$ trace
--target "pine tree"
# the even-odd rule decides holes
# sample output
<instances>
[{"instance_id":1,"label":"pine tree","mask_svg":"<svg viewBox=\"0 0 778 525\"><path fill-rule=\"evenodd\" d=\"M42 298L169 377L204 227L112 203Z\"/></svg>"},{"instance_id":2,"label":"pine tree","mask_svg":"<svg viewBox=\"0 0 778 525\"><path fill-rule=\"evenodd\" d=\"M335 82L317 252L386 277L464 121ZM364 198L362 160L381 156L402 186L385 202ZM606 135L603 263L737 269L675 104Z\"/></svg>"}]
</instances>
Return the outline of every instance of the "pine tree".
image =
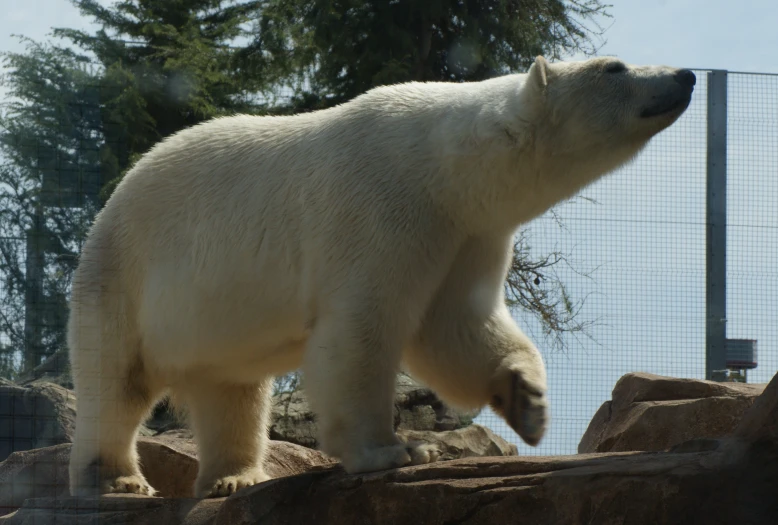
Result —
<instances>
[{"instance_id":1,"label":"pine tree","mask_svg":"<svg viewBox=\"0 0 778 525\"><path fill-rule=\"evenodd\" d=\"M81 242L92 219L131 164L161 138L213 116L259 108L249 96L261 90L261 83L244 75L236 66L234 40L240 37L259 2L236 3L219 0L125 0L108 9L93 0L72 0L75 6L101 26L94 34L68 29L53 31L66 45L39 44L29 40L25 53L3 53L9 72L0 82L11 94L0 116L0 153L4 159L0 176L0 222L0 336L9 341L0 348L0 368L7 376L21 371L28 373L48 356L63 350L67 292Z\"/></svg>"},{"instance_id":2,"label":"pine tree","mask_svg":"<svg viewBox=\"0 0 778 525\"><path fill-rule=\"evenodd\" d=\"M506 73L525 70L539 53L553 59L574 52L592 53L596 50L595 39L603 33L597 23L599 18L608 16L606 5L597 0L381 0L268 0L257 20L254 40L241 54L248 64L281 76L275 80L296 89L290 110L324 108L348 100L374 86L407 81L475 81Z\"/></svg>"},{"instance_id":3,"label":"pine tree","mask_svg":"<svg viewBox=\"0 0 778 525\"><path fill-rule=\"evenodd\" d=\"M0 171L0 290L0 331L8 340L0 357L0 367L8 376L13 371L32 368L64 344L63 329L66 313L66 297L78 247L82 241L86 223L96 208L96 201L85 198L99 190L103 152L101 142L98 79L85 62L69 50L54 46L46 46L27 40L27 53L5 54L5 63L12 71L3 84L9 89L10 101L5 103L0 114L0 157L3 161ZM60 191L60 181L78 181L83 192L76 194ZM78 207L61 206L63 200L78 200ZM72 191L75 185L65 184Z\"/></svg>"},{"instance_id":4,"label":"pine tree","mask_svg":"<svg viewBox=\"0 0 778 525\"><path fill-rule=\"evenodd\" d=\"M105 108L106 144L112 147L117 168L106 177L109 185L103 195L104 199L133 162L157 141L184 128L222 114L257 111L258 106L250 97L263 87L260 81L242 74L235 60L237 49L232 44L246 34L245 24L256 14L260 1L233 3L226 0L123 0L108 8L93 0L70 0L86 16L102 27L95 34L69 29L55 29L54 35L71 41L77 48L94 57L103 70L101 101Z\"/></svg>"}]
</instances>

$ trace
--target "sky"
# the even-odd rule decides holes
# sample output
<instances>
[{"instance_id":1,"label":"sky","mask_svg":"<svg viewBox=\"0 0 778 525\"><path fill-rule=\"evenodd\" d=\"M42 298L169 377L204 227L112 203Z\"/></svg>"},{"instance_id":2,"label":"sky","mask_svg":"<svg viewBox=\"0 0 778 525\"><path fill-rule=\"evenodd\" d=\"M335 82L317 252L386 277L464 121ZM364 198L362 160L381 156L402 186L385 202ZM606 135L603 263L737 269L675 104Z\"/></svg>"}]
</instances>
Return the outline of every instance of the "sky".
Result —
<instances>
[{"instance_id":1,"label":"sky","mask_svg":"<svg viewBox=\"0 0 778 525\"><path fill-rule=\"evenodd\" d=\"M736 3L722 0L610 0L612 18L601 21L606 29L605 37L607 41L599 53L618 56L627 61L638 64L662 64L693 68L718 68L739 71L752 71L778 73L778 33L775 29L775 22L778 18L778 3L771 0L742 0ZM10 34L21 34L36 39L44 39L53 27L88 28L91 22L82 18L68 0L5 1L4 16L0 18L0 50L21 50L20 44ZM101 0L103 4L111 5L107 0Z\"/></svg>"},{"instance_id":2,"label":"sky","mask_svg":"<svg viewBox=\"0 0 778 525\"><path fill-rule=\"evenodd\" d=\"M528 447L487 409L476 419L518 446L521 454L575 454L578 442L597 408L608 399L615 382L626 372L639 371L683 377L704 378L705 312L705 276L706 86L705 71L697 71L699 80L690 109L674 126L659 135L636 161L583 192L597 203L577 200L558 207L564 230L548 214L528 225L532 250L539 255L556 249L569 254L572 268L560 268L559 275L575 299L587 297L580 319L596 321L589 338L568 338L566 351L549 351L533 320L519 315L518 322L540 346L548 367L552 422L547 436L536 449ZM774 265L778 252L778 76L730 75L728 146L728 337L758 339L759 366L749 373L749 382L768 382L778 368L778 272ZM778 74L778 30L778 3L773 0L742 0L736 3L720 0L612 0L611 19L603 20L606 41L598 54L618 56L629 63ZM20 51L24 48L11 33L44 40L53 26L88 29L90 25L67 0L28 0L8 3L0 20L0 50ZM592 280L579 276L580 271L591 272Z\"/></svg>"}]
</instances>

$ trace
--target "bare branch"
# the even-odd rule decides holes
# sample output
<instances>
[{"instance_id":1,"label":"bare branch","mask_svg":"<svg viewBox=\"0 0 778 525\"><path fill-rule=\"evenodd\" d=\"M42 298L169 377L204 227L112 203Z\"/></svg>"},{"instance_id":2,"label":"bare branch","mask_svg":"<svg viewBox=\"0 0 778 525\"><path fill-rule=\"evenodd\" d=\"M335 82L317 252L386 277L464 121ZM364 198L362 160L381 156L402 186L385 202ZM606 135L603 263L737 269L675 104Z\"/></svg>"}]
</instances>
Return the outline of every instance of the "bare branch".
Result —
<instances>
[{"instance_id":1,"label":"bare branch","mask_svg":"<svg viewBox=\"0 0 778 525\"><path fill-rule=\"evenodd\" d=\"M568 348L567 337L571 336L579 342L578 336L582 335L593 340L590 330L599 320L580 320L580 314L591 292L575 302L556 272L556 268L561 262L580 276L590 279L593 272L583 272L571 265L568 255L557 250L541 256L533 256L527 238L526 231L522 230L514 240L513 259L506 282L506 298L510 307L520 309L531 314L539 321L544 337L551 342L553 348L564 350Z\"/></svg>"}]
</instances>

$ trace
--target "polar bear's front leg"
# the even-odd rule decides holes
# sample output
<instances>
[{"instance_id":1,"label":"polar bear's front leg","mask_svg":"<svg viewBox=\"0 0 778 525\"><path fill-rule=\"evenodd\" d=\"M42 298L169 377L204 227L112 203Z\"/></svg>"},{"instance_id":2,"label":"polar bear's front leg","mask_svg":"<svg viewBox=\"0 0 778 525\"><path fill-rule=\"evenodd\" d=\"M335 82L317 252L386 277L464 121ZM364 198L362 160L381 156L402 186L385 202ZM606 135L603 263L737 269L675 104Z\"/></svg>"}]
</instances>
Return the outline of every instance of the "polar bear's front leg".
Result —
<instances>
[{"instance_id":1,"label":"polar bear's front leg","mask_svg":"<svg viewBox=\"0 0 778 525\"><path fill-rule=\"evenodd\" d=\"M375 314L375 309L367 308L364 312L329 316L318 319L308 344L304 366L305 389L312 408L317 417L318 435L321 450L340 459L345 470L349 473L369 472L436 461L440 453L434 446L417 443L403 444L393 431L393 410L396 374L398 370L402 343L394 324Z\"/></svg>"},{"instance_id":2,"label":"polar bear's front leg","mask_svg":"<svg viewBox=\"0 0 778 525\"><path fill-rule=\"evenodd\" d=\"M190 390L180 394L187 404L196 443L198 447L199 469L195 485L195 497L220 497L227 496L243 488L269 480L263 469L263 465L267 444L268 422L272 389L272 379L267 379L257 384L198 384Z\"/></svg>"},{"instance_id":3,"label":"polar bear's front leg","mask_svg":"<svg viewBox=\"0 0 778 525\"><path fill-rule=\"evenodd\" d=\"M504 305L485 318L447 307L444 314L427 323L418 342L406 353L405 364L412 375L428 385L445 401L463 408L479 408L487 404L527 443L533 446L537 445L545 433L548 422L547 380L545 367L540 353L532 343L516 326Z\"/></svg>"},{"instance_id":4,"label":"polar bear's front leg","mask_svg":"<svg viewBox=\"0 0 778 525\"><path fill-rule=\"evenodd\" d=\"M476 408L489 404L529 444L537 444L544 434L548 421L548 405L546 397L546 372L541 355L535 346L517 326L506 306L504 294L504 280L512 255L512 236L505 234L500 236L473 238L460 251L445 281L438 291L414 343L405 350L404 361L411 374L423 381L449 403L464 408Z\"/></svg>"}]
</instances>

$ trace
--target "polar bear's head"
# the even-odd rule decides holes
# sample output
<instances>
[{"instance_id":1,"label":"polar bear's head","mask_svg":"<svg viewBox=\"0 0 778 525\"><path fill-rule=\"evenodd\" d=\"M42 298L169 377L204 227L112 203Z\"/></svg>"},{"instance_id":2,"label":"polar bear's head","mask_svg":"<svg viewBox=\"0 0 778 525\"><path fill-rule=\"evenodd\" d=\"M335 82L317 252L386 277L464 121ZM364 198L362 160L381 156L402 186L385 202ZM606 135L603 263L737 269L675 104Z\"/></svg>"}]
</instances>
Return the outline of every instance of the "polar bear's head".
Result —
<instances>
[{"instance_id":1,"label":"polar bear's head","mask_svg":"<svg viewBox=\"0 0 778 525\"><path fill-rule=\"evenodd\" d=\"M602 57L579 62L548 63L543 57L538 57L528 72L526 90L532 114L528 116L534 124L534 144L542 158L579 162L588 161L598 174L609 171L633 157L645 146L649 139L675 122L688 107L696 80L693 71L662 66L632 66L616 58Z\"/></svg>"}]
</instances>

